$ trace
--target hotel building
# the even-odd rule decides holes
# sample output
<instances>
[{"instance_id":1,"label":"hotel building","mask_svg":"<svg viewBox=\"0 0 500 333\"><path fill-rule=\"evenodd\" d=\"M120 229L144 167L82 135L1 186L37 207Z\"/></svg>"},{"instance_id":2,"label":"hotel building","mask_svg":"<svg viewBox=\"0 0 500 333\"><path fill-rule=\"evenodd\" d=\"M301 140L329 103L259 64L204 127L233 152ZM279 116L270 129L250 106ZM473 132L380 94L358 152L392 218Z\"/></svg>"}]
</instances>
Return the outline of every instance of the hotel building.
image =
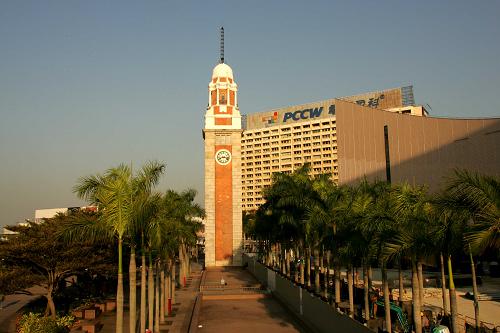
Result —
<instances>
[{"instance_id":1,"label":"hotel building","mask_svg":"<svg viewBox=\"0 0 500 333\"><path fill-rule=\"evenodd\" d=\"M365 177L372 180L376 179L427 185L432 190L440 189L444 177L449 175L454 168L465 168L495 175L500 175L500 119L454 119L429 117L427 111L423 106L415 104L412 86L287 107L243 116L243 129L241 146L242 210L254 211L263 203L262 190L271 184L273 173L279 172L290 173L305 163L310 163L312 175L330 173L335 182L342 184L354 183Z\"/></svg>"}]
</instances>

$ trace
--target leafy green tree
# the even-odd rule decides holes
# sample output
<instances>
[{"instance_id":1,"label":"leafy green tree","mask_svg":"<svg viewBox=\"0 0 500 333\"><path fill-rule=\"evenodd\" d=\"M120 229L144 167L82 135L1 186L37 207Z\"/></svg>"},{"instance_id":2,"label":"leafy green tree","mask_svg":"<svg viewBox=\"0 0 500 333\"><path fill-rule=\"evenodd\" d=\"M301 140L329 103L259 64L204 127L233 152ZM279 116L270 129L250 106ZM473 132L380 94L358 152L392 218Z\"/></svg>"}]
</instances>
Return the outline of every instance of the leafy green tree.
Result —
<instances>
[{"instance_id":1,"label":"leafy green tree","mask_svg":"<svg viewBox=\"0 0 500 333\"><path fill-rule=\"evenodd\" d=\"M2 264L0 267L0 297L3 295L7 295L11 294L15 292L21 292L30 287L36 285L43 283L43 277L36 275L32 275L30 268L20 267L15 267Z\"/></svg>"},{"instance_id":2,"label":"leafy green tree","mask_svg":"<svg viewBox=\"0 0 500 333\"><path fill-rule=\"evenodd\" d=\"M29 282L39 284L47 288L47 313L55 319L56 315L56 306L54 302L54 295L57 291L61 282L67 277L88 271L96 273L105 272L109 267L112 256L109 247L97 247L85 242L79 242L69 246L58 238L58 233L65 227L65 223L75 216L67 216L60 214L53 218L47 219L41 224L31 223L27 226L19 226L8 228L19 233L11 239L0 243L0 257L4 266L20 274L25 274L21 278L25 287ZM88 219L97 219L97 213L77 212L76 215L83 216Z\"/></svg>"}]
</instances>

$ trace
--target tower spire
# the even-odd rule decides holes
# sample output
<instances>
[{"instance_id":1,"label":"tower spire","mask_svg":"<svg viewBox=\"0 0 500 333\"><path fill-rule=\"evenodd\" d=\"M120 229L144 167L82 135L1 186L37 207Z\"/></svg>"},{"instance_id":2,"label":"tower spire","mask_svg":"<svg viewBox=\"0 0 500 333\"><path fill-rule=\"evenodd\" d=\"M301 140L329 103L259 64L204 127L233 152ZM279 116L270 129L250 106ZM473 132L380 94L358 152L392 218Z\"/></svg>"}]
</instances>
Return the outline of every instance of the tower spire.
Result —
<instances>
[{"instance_id":1,"label":"tower spire","mask_svg":"<svg viewBox=\"0 0 500 333\"><path fill-rule=\"evenodd\" d=\"M224 63L224 29L222 26L220 29L220 63Z\"/></svg>"}]
</instances>

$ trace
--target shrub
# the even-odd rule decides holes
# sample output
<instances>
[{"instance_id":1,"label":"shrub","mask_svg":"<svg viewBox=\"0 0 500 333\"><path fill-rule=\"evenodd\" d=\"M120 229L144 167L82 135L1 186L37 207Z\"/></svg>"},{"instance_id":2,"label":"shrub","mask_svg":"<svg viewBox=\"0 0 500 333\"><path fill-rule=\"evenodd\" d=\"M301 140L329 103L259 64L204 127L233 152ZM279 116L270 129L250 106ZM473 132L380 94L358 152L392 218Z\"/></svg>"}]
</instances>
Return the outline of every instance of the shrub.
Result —
<instances>
[{"instance_id":1,"label":"shrub","mask_svg":"<svg viewBox=\"0 0 500 333\"><path fill-rule=\"evenodd\" d=\"M64 333L69 332L69 328L75 320L75 318L71 316L67 316L59 317L55 320L50 317L44 317L40 314L31 312L26 314L21 317L17 331L17 333Z\"/></svg>"}]
</instances>

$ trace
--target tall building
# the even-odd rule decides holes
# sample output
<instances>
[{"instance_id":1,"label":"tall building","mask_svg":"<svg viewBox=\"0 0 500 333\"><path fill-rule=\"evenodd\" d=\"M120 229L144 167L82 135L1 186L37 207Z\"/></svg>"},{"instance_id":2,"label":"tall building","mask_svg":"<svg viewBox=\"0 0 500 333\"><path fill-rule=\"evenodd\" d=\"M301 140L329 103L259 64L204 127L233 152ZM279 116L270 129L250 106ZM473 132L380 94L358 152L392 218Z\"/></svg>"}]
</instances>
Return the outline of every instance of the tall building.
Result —
<instances>
[{"instance_id":1,"label":"tall building","mask_svg":"<svg viewBox=\"0 0 500 333\"><path fill-rule=\"evenodd\" d=\"M221 61L213 70L212 77L208 87L209 95L208 105L205 115L205 124L203 133L205 148L205 208L206 212L205 227L205 266L241 266L242 228L241 184L241 117L238 105L237 94L237 85L234 79L232 70L225 62L221 54Z\"/></svg>"}]
</instances>

